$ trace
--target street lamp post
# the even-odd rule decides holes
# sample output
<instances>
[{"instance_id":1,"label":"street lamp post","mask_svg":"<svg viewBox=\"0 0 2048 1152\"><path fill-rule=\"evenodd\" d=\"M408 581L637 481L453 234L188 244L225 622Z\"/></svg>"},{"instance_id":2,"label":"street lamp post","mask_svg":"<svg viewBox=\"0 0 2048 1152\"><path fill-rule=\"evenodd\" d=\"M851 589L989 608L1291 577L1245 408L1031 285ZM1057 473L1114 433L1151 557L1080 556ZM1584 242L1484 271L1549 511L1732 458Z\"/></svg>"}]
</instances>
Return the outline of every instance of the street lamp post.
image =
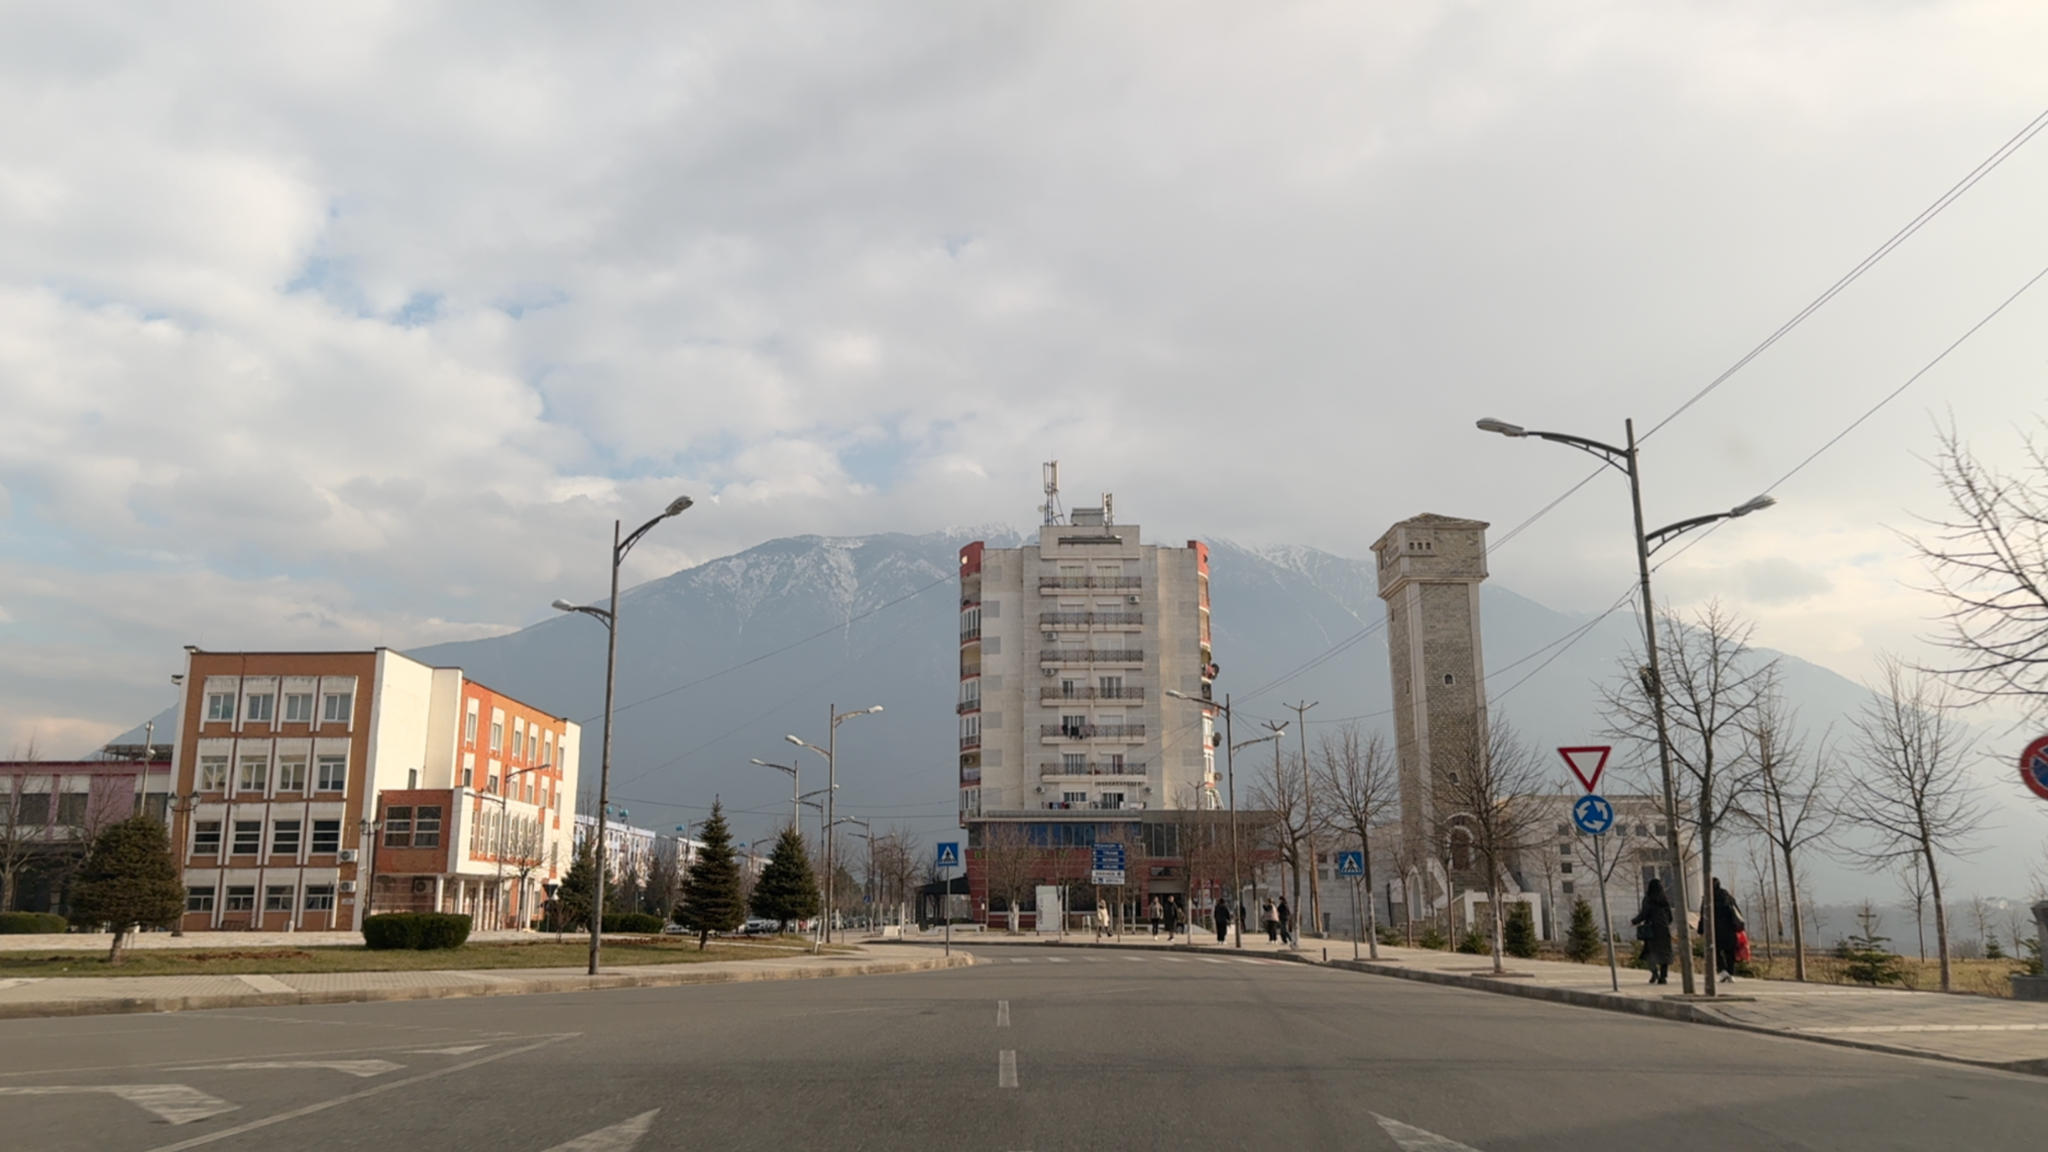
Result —
<instances>
[{"instance_id":1,"label":"street lamp post","mask_svg":"<svg viewBox=\"0 0 2048 1152\"><path fill-rule=\"evenodd\" d=\"M1304 811L1308 857L1310 861L1309 882L1309 911L1315 935L1320 939L1325 937L1320 900L1320 863L1316 835L1314 808L1314 787L1306 744L1305 712L1319 705L1319 701L1286 706L1297 712L1297 727L1301 748Z\"/></svg>"},{"instance_id":2,"label":"street lamp post","mask_svg":"<svg viewBox=\"0 0 2048 1152\"><path fill-rule=\"evenodd\" d=\"M1233 889L1229 899L1234 903L1239 902L1242 894L1242 877L1240 865L1238 812L1235 805L1234 782L1234 752L1239 745L1234 745L1231 738L1233 713L1227 692L1222 703L1191 696L1177 690L1167 689L1165 695L1195 703L1205 708L1216 708L1223 714L1225 721L1226 776L1231 835L1231 860ZM1242 905L1232 909L1235 947L1242 949ZM1246 746L1278 737L1270 736L1246 742Z\"/></svg>"},{"instance_id":3,"label":"street lamp post","mask_svg":"<svg viewBox=\"0 0 2048 1152\"><path fill-rule=\"evenodd\" d=\"M197 807L201 794L196 789L188 794L172 794L169 806L172 816L174 848L180 863L181 876L190 859L186 845L190 831L189 816ZM170 935L177 937L184 937L184 916L181 912Z\"/></svg>"},{"instance_id":4,"label":"street lamp post","mask_svg":"<svg viewBox=\"0 0 2048 1152\"><path fill-rule=\"evenodd\" d=\"M773 768L788 774L792 777L792 828L798 828L800 819L800 773L797 765L786 765L768 762L757 758L750 758L752 764Z\"/></svg>"},{"instance_id":5,"label":"street lamp post","mask_svg":"<svg viewBox=\"0 0 2048 1152\"><path fill-rule=\"evenodd\" d=\"M493 853L496 864L493 895L498 904L496 910L499 927L503 928L504 920L503 896L502 892L504 853L506 843L505 826L508 819L507 794L511 779L519 775L540 771L553 767L551 763L532 765L500 776L497 790L490 794L499 802L501 815L495 831ZM525 919L523 913L523 900L526 889L526 881L522 876L521 887L521 923Z\"/></svg>"},{"instance_id":6,"label":"street lamp post","mask_svg":"<svg viewBox=\"0 0 2048 1152\"><path fill-rule=\"evenodd\" d=\"M591 908L588 974L594 976L600 971L601 929L605 880L605 839L613 730L618 626L620 569L627 554L643 535L664 520L678 515L692 506L692 497L678 496L664 511L621 539L621 522L615 519L613 544L610 560L610 596L607 608L577 605L558 599L551 606L561 611L589 615L607 628L608 638L604 715L601 747L600 786L597 800L598 822L593 847L595 872Z\"/></svg>"},{"instance_id":7,"label":"street lamp post","mask_svg":"<svg viewBox=\"0 0 2048 1152\"><path fill-rule=\"evenodd\" d=\"M825 870L824 881L823 937L825 942L831 942L835 859L833 830L836 793L836 729L843 721L858 716L883 712L883 706L877 705L844 713L836 713L836 704L828 704L828 745L821 749L793 735L784 736L789 743L809 749L825 758L828 766L828 786L826 790L822 849Z\"/></svg>"},{"instance_id":8,"label":"street lamp post","mask_svg":"<svg viewBox=\"0 0 2048 1152\"><path fill-rule=\"evenodd\" d=\"M1586 452L1626 475L1629 482L1649 678L1644 687L1650 699L1657 739L1667 831L1667 849L1671 856L1679 913L1676 917L1683 995L1694 995L1689 900L1676 806L1669 731L1664 705L1650 574L1649 557L1662 545L1691 530L1726 519L1738 518L1775 505L1776 500L1763 494L1726 511L1688 518L1646 533L1641 493L1639 452L1632 419L1625 421L1626 448L1569 434L1533 430L1486 417L1475 424L1479 430L1516 438L1532 437L1565 444Z\"/></svg>"}]
</instances>

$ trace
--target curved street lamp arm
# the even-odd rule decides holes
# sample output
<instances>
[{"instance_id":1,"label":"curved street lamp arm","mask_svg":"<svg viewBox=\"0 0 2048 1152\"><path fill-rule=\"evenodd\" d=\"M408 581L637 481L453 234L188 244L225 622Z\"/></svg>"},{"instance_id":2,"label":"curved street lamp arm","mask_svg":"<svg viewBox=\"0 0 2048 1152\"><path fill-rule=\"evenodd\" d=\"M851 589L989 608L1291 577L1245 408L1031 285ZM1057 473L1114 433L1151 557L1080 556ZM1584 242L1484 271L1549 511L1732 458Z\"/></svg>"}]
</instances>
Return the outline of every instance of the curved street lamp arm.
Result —
<instances>
[{"instance_id":1,"label":"curved street lamp arm","mask_svg":"<svg viewBox=\"0 0 2048 1152\"><path fill-rule=\"evenodd\" d=\"M1688 518L1646 533L1644 538L1648 551L1653 554L1666 543L1694 529L1723 520L1737 518L1775 505L1775 499L1768 496L1760 496L1727 511Z\"/></svg>"},{"instance_id":2,"label":"curved street lamp arm","mask_svg":"<svg viewBox=\"0 0 2048 1152\"><path fill-rule=\"evenodd\" d=\"M1512 438L1533 437L1572 446L1595 456L1626 475L1631 473L1629 451L1603 442L1571 434L1533 430L1488 417L1475 422L1479 430L1503 435Z\"/></svg>"},{"instance_id":3,"label":"curved street lamp arm","mask_svg":"<svg viewBox=\"0 0 2048 1152\"><path fill-rule=\"evenodd\" d=\"M673 501L663 512L639 527L618 544L615 550L614 565L622 564L625 557L642 536L663 520L676 516L693 505L693 500L687 496L682 496Z\"/></svg>"}]
</instances>

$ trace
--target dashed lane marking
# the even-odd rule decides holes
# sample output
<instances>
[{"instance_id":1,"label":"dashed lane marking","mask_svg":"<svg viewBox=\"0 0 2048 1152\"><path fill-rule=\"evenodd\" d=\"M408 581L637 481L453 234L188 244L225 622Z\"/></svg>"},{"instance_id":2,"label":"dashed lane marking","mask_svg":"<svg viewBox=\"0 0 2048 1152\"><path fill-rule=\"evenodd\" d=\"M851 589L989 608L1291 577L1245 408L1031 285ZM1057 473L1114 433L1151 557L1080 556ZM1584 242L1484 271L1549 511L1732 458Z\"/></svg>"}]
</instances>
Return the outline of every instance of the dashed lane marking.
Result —
<instances>
[{"instance_id":1,"label":"dashed lane marking","mask_svg":"<svg viewBox=\"0 0 2048 1152\"><path fill-rule=\"evenodd\" d=\"M1048 958L1048 963L1061 964L1070 963L1069 959L1053 957L1054 958Z\"/></svg>"},{"instance_id":2,"label":"dashed lane marking","mask_svg":"<svg viewBox=\"0 0 2048 1152\"><path fill-rule=\"evenodd\" d=\"M410 1050L408 1054L455 1055L462 1055L482 1049L488 1045L465 1045L451 1047Z\"/></svg>"},{"instance_id":3,"label":"dashed lane marking","mask_svg":"<svg viewBox=\"0 0 2048 1152\"><path fill-rule=\"evenodd\" d=\"M16 1086L0 1087L0 1095L32 1096L101 1093L111 1094L147 1110L172 1125L180 1125L236 1110L240 1107L182 1084L135 1084L129 1085L77 1086Z\"/></svg>"},{"instance_id":4,"label":"dashed lane marking","mask_svg":"<svg viewBox=\"0 0 2048 1152\"><path fill-rule=\"evenodd\" d=\"M173 1067L168 1071L236 1071L304 1069L330 1069L361 1078L368 1078L403 1069L404 1065L380 1059L362 1059L358 1060L286 1060L221 1063Z\"/></svg>"},{"instance_id":5,"label":"dashed lane marking","mask_svg":"<svg viewBox=\"0 0 2048 1152\"><path fill-rule=\"evenodd\" d=\"M1013 957L1010 962L1017 964L1027 964L1031 962L1030 958Z\"/></svg>"},{"instance_id":6,"label":"dashed lane marking","mask_svg":"<svg viewBox=\"0 0 2048 1152\"><path fill-rule=\"evenodd\" d=\"M1010 1009L1008 1000L1001 1000L997 1001L996 1027L1008 1027L1010 1023Z\"/></svg>"},{"instance_id":7,"label":"dashed lane marking","mask_svg":"<svg viewBox=\"0 0 2048 1152\"><path fill-rule=\"evenodd\" d=\"M1016 1054L1015 1050L1002 1050L999 1055L999 1088L1016 1089L1018 1085Z\"/></svg>"},{"instance_id":8,"label":"dashed lane marking","mask_svg":"<svg viewBox=\"0 0 2048 1152\"><path fill-rule=\"evenodd\" d=\"M640 1114L622 1122L549 1148L546 1152L631 1152L645 1136L660 1108Z\"/></svg>"}]
</instances>

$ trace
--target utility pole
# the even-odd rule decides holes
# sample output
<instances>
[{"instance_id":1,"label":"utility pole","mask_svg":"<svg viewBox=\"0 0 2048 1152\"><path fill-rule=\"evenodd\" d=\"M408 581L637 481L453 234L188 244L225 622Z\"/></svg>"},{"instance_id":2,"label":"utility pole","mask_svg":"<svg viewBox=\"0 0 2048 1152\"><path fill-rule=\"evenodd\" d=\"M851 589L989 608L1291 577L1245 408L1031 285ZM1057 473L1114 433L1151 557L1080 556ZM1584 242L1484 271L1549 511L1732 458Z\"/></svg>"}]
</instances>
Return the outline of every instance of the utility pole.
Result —
<instances>
[{"instance_id":1,"label":"utility pole","mask_svg":"<svg viewBox=\"0 0 2048 1152\"><path fill-rule=\"evenodd\" d=\"M1310 862L1309 883L1309 899L1311 918L1318 939L1324 936L1319 887L1320 865L1316 844L1313 796L1315 790L1306 747L1305 712L1319 705L1319 701L1286 706L1297 712L1297 725L1300 740L1307 849Z\"/></svg>"}]
</instances>

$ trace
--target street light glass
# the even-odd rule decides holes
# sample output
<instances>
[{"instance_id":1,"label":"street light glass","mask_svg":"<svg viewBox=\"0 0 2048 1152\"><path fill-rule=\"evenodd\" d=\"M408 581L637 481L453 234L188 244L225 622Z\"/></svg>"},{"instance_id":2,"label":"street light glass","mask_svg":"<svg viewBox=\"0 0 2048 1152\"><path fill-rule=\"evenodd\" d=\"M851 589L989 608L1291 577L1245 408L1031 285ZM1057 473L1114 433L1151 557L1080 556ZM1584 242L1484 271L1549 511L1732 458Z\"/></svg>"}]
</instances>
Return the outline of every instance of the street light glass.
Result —
<instances>
[{"instance_id":1,"label":"street light glass","mask_svg":"<svg viewBox=\"0 0 2048 1152\"><path fill-rule=\"evenodd\" d=\"M572 612L577 610L578 606L563 599L558 598L552 602L552 607L558 610L566 612Z\"/></svg>"},{"instance_id":2,"label":"street light glass","mask_svg":"<svg viewBox=\"0 0 2048 1152\"><path fill-rule=\"evenodd\" d=\"M693 500L690 496L684 495L678 497L667 506L664 515L672 517L679 514L693 505Z\"/></svg>"},{"instance_id":3,"label":"street light glass","mask_svg":"<svg viewBox=\"0 0 2048 1152\"><path fill-rule=\"evenodd\" d=\"M1509 423L1492 418L1482 418L1475 423L1478 430L1500 434L1509 437L1522 437L1526 435L1526 429L1521 426Z\"/></svg>"},{"instance_id":4,"label":"street light glass","mask_svg":"<svg viewBox=\"0 0 2048 1152\"><path fill-rule=\"evenodd\" d=\"M1732 517L1739 517L1774 506L1777 502L1774 497L1767 495L1760 495L1731 510L1729 514Z\"/></svg>"}]
</instances>

